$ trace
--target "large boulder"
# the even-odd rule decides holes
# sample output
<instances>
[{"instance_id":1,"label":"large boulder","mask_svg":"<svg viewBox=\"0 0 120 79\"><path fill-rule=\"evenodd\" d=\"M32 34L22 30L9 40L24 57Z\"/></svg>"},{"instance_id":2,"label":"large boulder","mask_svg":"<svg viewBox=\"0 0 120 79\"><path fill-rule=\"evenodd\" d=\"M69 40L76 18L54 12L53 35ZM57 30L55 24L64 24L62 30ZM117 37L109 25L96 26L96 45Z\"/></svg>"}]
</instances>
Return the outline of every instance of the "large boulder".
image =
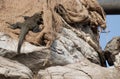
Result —
<instances>
[{"instance_id":1,"label":"large boulder","mask_svg":"<svg viewBox=\"0 0 120 79\"><path fill-rule=\"evenodd\" d=\"M85 59L79 63L67 65L65 66L60 66L50 67L44 70L40 70L37 76L38 79L119 79L120 77L119 72L120 74L120 71L116 70L118 69L112 68L104 68L95 64L91 63Z\"/></svg>"},{"instance_id":2,"label":"large boulder","mask_svg":"<svg viewBox=\"0 0 120 79\"><path fill-rule=\"evenodd\" d=\"M117 59L118 59L119 56L119 53L120 53L120 37L114 37L111 41L108 42L104 50L105 57L106 59L110 65L113 65L116 60L116 56L117 56ZM117 55L118 55L118 56ZM118 61L118 60L117 60Z\"/></svg>"},{"instance_id":3,"label":"large boulder","mask_svg":"<svg viewBox=\"0 0 120 79\"><path fill-rule=\"evenodd\" d=\"M22 64L21 64L16 61L15 61L8 59L5 58L0 56L0 61L1 59L0 64L0 79L33 79L33 74L31 70Z\"/></svg>"},{"instance_id":4,"label":"large boulder","mask_svg":"<svg viewBox=\"0 0 120 79\"><path fill-rule=\"evenodd\" d=\"M105 18L104 13L102 9L98 4L96 1L91 2L90 0L89 1L85 0L31 0L0 0L0 55L0 59L5 61L1 61L0 67L1 71L0 78L5 79L34 79L32 74L36 75L37 73L37 79L63 79L61 78L70 79L80 79L78 78L84 79L82 78L89 79L106 79L104 78L113 79L118 79L119 77L117 69L113 68L104 68L100 66L102 57L104 58L103 54L99 45L99 39L98 26L102 25L101 26L101 28L105 29ZM8 28L9 24L6 23L10 22L8 23L24 22L22 21L24 20L22 16L31 16L37 12L42 12L43 14L42 18L43 20L43 29L46 29L38 33L34 33L30 31L28 33L25 38L25 40L23 44L22 45L21 52L19 55L17 52L18 41L18 37L20 33L20 29L14 29ZM50 41L51 42L52 41L50 48L48 48L43 44ZM40 46L36 46L40 40L43 42ZM55 35L55 39L50 38L53 36L54 35ZM63 12L63 15L60 14ZM4 73L2 70L4 70L5 69ZM46 78L46 77L50 77L51 78ZM46 36L45 38L45 34L47 34ZM43 40L41 40L42 36ZM5 59L8 58L10 59ZM16 61L18 62L13 62ZM54 67L49 67L52 66Z\"/></svg>"},{"instance_id":5,"label":"large boulder","mask_svg":"<svg viewBox=\"0 0 120 79\"><path fill-rule=\"evenodd\" d=\"M58 33L58 38L54 41L51 48L49 49L43 46L36 46L31 44L27 42L24 43L21 50L22 51L21 54L17 54L16 47L17 49L17 40L12 39L11 37L3 33L1 33L0 40L1 38L0 43L1 52L0 54L1 56L6 57L11 59L16 60L22 63L31 69L36 72L41 68L45 68L49 66L58 65L64 65L78 62L85 58L89 59L92 62L98 64L100 64L100 60L97 52L88 42L89 42L90 38L89 35L87 35L83 32L82 31L78 34L73 31L72 29L63 27L62 31L59 35ZM79 37L87 37L83 39ZM89 39L87 39L88 37ZM89 41L87 42L85 41Z\"/></svg>"}]
</instances>

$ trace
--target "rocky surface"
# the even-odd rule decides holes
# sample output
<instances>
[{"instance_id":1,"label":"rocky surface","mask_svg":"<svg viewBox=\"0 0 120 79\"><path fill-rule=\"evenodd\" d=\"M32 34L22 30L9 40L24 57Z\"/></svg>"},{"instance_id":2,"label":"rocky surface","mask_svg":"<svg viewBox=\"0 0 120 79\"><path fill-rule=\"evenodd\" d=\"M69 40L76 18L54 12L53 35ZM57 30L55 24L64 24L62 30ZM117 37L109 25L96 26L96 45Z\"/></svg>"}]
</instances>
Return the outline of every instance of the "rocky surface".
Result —
<instances>
[{"instance_id":1,"label":"rocky surface","mask_svg":"<svg viewBox=\"0 0 120 79\"><path fill-rule=\"evenodd\" d=\"M110 41L108 42L105 48L104 53L107 60L110 65L114 65L114 64L118 66L120 66L120 37L115 37Z\"/></svg>"},{"instance_id":2,"label":"rocky surface","mask_svg":"<svg viewBox=\"0 0 120 79\"><path fill-rule=\"evenodd\" d=\"M114 50L114 49L109 51L109 47L111 47L111 45L106 46L105 52L105 56L106 56L106 52L110 53L110 57L114 57L114 60L116 64L115 68L109 68L101 67L101 62L100 53L102 53L101 49L99 45L99 34L97 28L99 28L95 25L101 25L101 28L105 28L105 18L104 14L99 14L99 10L97 14L96 9L96 8L93 7L99 7L100 10L102 10L95 1L92 5L94 6L91 6L91 1L87 3L84 2L88 0L81 0L82 2L81 4L80 0L55 0L53 3L52 0L0 0L0 61L0 74L0 79L118 79L120 78L119 71L120 56L118 51L116 56L116 47L115 50L115 54L113 54ZM30 31L27 35L25 39L23 46L22 44L21 54L17 53L18 38L20 31L20 29L16 29L14 30L7 27L9 26L6 22L14 23L19 22L23 22L23 17L21 16L30 16L37 12L41 12L39 11L43 11L44 15L43 16L44 23L43 23L45 28L59 30L59 32L56 31L55 34L57 34L56 39L54 39L52 44L50 48L46 48L45 46L41 45L42 46L33 45L34 42L36 42L36 37L40 35L42 32L38 33L33 33ZM58 12L54 10L54 7L59 4L57 3L61 3L63 7L67 10L69 15L67 15L63 18L56 13ZM81 23L76 23L80 20L85 19L85 17L89 17L85 22ZM86 21L90 21L92 25L89 25ZM48 36L51 32L47 30ZM75 23L71 24L68 23L71 22L75 22ZM72 2L74 6L71 6L71 2ZM91 10L92 7L95 10L95 11ZM118 46L119 47L118 43L114 43ZM106 57L107 61L109 58ZM50 39L49 37L47 40ZM73 15L75 14L76 16ZM65 18L68 17L70 18ZM93 17L95 18L90 18Z\"/></svg>"},{"instance_id":3,"label":"rocky surface","mask_svg":"<svg viewBox=\"0 0 120 79\"><path fill-rule=\"evenodd\" d=\"M119 72L120 74L120 71L116 70L118 69L112 68L104 68L97 65L89 62L88 60L87 62L85 58L84 60L79 63L67 65L66 66L62 66L50 67L44 70L40 70L37 77L39 79L119 79L120 77Z\"/></svg>"},{"instance_id":4,"label":"rocky surface","mask_svg":"<svg viewBox=\"0 0 120 79\"><path fill-rule=\"evenodd\" d=\"M48 49L42 46L43 47L39 47L29 44L31 43L25 42L22 49L22 52L19 56L16 51L17 44L17 40L15 40L9 37L8 35L4 34L1 33L0 40L1 38L0 45L1 51L0 55L4 57L10 58L18 61L24 64L34 71L39 69L40 68L45 68L47 67L43 66L44 62L48 61L47 64L48 66L53 65L64 65L78 62L82 60L83 58L87 58L88 59L92 62L97 63L95 64L100 64L100 61L97 53L94 48L89 45L86 41L82 39L74 32L71 29L63 28L61 34L59 34L58 39L54 41L52 46L51 49ZM39 65L38 68L35 66ZM86 34L84 33L83 33L84 35ZM30 50L28 49L31 48ZM8 44L10 45L7 45Z\"/></svg>"},{"instance_id":5,"label":"rocky surface","mask_svg":"<svg viewBox=\"0 0 120 79\"><path fill-rule=\"evenodd\" d=\"M1 59L0 64L0 79L33 79L33 74L31 70L23 65L24 64L20 64L19 62L8 59L5 58L0 56L0 61Z\"/></svg>"}]
</instances>

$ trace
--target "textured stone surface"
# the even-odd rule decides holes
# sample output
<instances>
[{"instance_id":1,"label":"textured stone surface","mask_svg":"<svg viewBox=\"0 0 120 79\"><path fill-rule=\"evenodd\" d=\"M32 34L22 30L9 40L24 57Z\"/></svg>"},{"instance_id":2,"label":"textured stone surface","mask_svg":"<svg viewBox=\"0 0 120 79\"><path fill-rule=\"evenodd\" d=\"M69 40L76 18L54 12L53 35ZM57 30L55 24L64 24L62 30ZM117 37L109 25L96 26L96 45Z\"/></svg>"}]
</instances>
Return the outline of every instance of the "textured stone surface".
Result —
<instances>
[{"instance_id":1,"label":"textured stone surface","mask_svg":"<svg viewBox=\"0 0 120 79\"><path fill-rule=\"evenodd\" d=\"M79 63L68 65L64 66L60 66L50 67L44 70L40 70L37 77L39 79L119 79L120 77L119 72L120 74L120 71L119 71L114 68L104 68L89 62L88 60L87 62L85 58L84 60Z\"/></svg>"},{"instance_id":2,"label":"textured stone surface","mask_svg":"<svg viewBox=\"0 0 120 79\"><path fill-rule=\"evenodd\" d=\"M33 79L33 75L30 69L19 63L18 62L7 59L0 56L0 61L1 59L0 64L0 79Z\"/></svg>"},{"instance_id":3,"label":"textured stone surface","mask_svg":"<svg viewBox=\"0 0 120 79\"><path fill-rule=\"evenodd\" d=\"M22 49L22 53L19 55L17 54L16 49L17 45L17 41L9 37L8 35L1 33L0 39L0 45L1 51L0 55L6 57L16 60L24 64L28 67L34 71L39 70L41 68L45 68L52 65L64 65L79 62L84 58L88 58L91 61L95 63L100 64L99 58L97 53L94 49L94 48L89 45L86 41L81 38L74 32L71 29L63 28L61 33L59 35L58 33L58 38L54 41L52 47L49 49L48 49L44 47L40 47L29 44L31 43L26 42L23 44ZM46 66L42 65L46 62L47 63Z\"/></svg>"},{"instance_id":4,"label":"textured stone surface","mask_svg":"<svg viewBox=\"0 0 120 79\"><path fill-rule=\"evenodd\" d=\"M104 53L105 53L105 56L108 61L108 62L110 65L113 65L113 62L115 62L116 60L115 56L117 56L117 60L119 56L119 53L120 53L120 37L114 37L113 39L111 39L112 40L107 43L106 47L105 46ZM117 56L118 55L118 56Z\"/></svg>"},{"instance_id":5,"label":"textured stone surface","mask_svg":"<svg viewBox=\"0 0 120 79\"><path fill-rule=\"evenodd\" d=\"M6 28L10 25L6 24L6 22L14 23L23 21L23 17L21 16L26 16L24 15L30 16L34 14L36 12L38 12L42 10L47 15L43 15L50 18L51 15L46 13L46 5L48 5L52 8L50 9L54 9L55 5L56 4L60 2L56 0L51 5L52 0L49 0L49 2L50 3L46 4L47 0L28 0L6 0L7 1L2 0L3 2L2 7L3 5L3 9L0 9L1 10L0 17L0 27L1 27L0 31L2 32L2 31L10 35L12 38L9 38L11 37L5 35L1 35L0 39L1 39L0 43L1 53L2 51L1 56L12 58L13 58L25 64L24 61L20 60L22 59L20 58L25 56L26 60L32 60L32 57L36 56L39 56L33 59L39 60L40 59L41 61L41 55L35 54L35 51L39 51L43 50L44 53L44 47L41 47L35 46L27 42L25 42L22 46L21 52L28 55L22 55L16 56L17 54L16 52L17 48L18 38L17 40L19 33L19 29L13 30L9 28ZM91 36L92 37L96 38L93 33L90 27L86 25L85 27L80 25L82 24L76 24L78 25L77 29L80 30L86 31L86 33L80 33L80 35L75 33L74 30L69 29L65 28L62 29L62 34L59 34L58 37L54 42L51 48L51 59L53 64L58 65L64 65L70 63L74 63L80 61L83 57L87 58L91 61L95 63L100 64L100 63L97 51L96 53L97 48L99 48L98 41L97 43L93 41L91 44L90 40L92 40ZM79 14L78 16L80 19L82 15L84 17L85 14L80 12L82 9L83 11L82 4L78 0L79 4L73 6L78 7L81 9L74 8L74 7L70 8L71 3L69 3L74 1L70 0L65 0L65 2L62 0L60 0L61 4L62 2L64 6L74 12L74 9L77 11L78 10L77 14L81 13L79 17ZM45 25L49 26L49 22L46 22ZM28 36L26 36L26 41L27 39L27 37L30 35L30 33L28 33ZM58 22L57 25L58 27L59 22L56 20L54 20ZM74 28L75 27L77 26L73 24ZM74 0L76 4L77 0L76 0ZM58 16L57 16L53 18L58 18ZM30 39L34 39L34 35L33 37ZM32 62L30 61L26 61L30 63ZM93 47L94 44L96 48ZM75 18L77 18L77 17L76 15ZM47 19L43 18L48 21ZM61 27L65 26L63 25L64 26L59 26ZM16 38L16 40L14 39L13 38ZM45 58L47 57L42 56ZM88 14L86 15L87 17L88 15ZM90 43L90 44L88 43L89 41ZM33 52L34 54L34 55L32 54ZM27 64L26 64L27 66L29 65ZM9 4L11 5L6 5ZM97 20L97 15L96 18ZM90 12L92 12L91 10ZM92 47L91 45L92 43ZM90 8L90 5L89 6ZM85 6L84 7L85 9ZM91 19L92 21L92 18ZM98 23L99 25L99 22ZM3 26L5 27L2 27Z\"/></svg>"},{"instance_id":6,"label":"textured stone surface","mask_svg":"<svg viewBox=\"0 0 120 79\"><path fill-rule=\"evenodd\" d=\"M71 62L75 62L80 61L84 58L87 58L91 60L92 62L97 63L99 64L100 62L99 63L99 58L97 53L94 49L94 48L89 45L86 41L81 38L74 32L70 29L64 28L63 27L62 32L59 36L59 38L55 41L54 42L52 48L53 49L55 49L51 51L53 51L53 55L57 55L54 53L58 53L62 55L61 56L65 57L64 58L72 60ZM62 57L57 57L60 58ZM83 36L84 38L84 35ZM57 58L56 59L57 61Z\"/></svg>"},{"instance_id":7,"label":"textured stone surface","mask_svg":"<svg viewBox=\"0 0 120 79\"><path fill-rule=\"evenodd\" d=\"M5 61L1 61L0 68L0 72L4 72L0 74L0 79L35 79L31 77L33 76L32 72L35 76L39 70L38 76L37 74L36 78L41 79L119 79L120 77L118 74L119 72L114 68L104 68L100 66L100 60L98 54L100 48L99 45L99 34L97 29L97 25L101 25L101 28L105 28L105 20L104 15L100 16L101 15L99 10L100 9L102 10L99 5L91 5L92 3L97 4L93 1L91 4L90 2L92 1L84 0L32 0L0 0L0 55L0 59ZM23 17L21 16L30 16L37 12L41 12L39 11L43 11L44 15L44 25L48 27L52 25L60 28L53 28L56 30L61 29L57 36L56 41L55 39L50 49L48 49L43 46L36 46L29 43L27 43L32 41L33 41L38 34L37 33L33 33L30 31L27 35L24 44L22 45L21 54L18 55L17 51L16 53L18 42L18 38L20 31L19 29L13 30L7 27L9 26L6 22L14 23L23 21ZM76 22L76 18L77 19L79 20L77 22L81 19L86 17L90 17L91 23L92 21L91 26L88 26L89 23L84 24L79 23L74 23L69 25L65 19L60 16L54 11L54 7L55 7L57 3L61 3L67 10L67 11L71 13L70 16L69 20L74 20L70 22ZM119 56L118 54L117 57L115 57L117 69L119 66ZM89 14L84 14L84 11L88 13L91 13ZM53 10L54 18L51 11L51 10ZM19 61L19 63L17 62L13 62L13 60L15 61ZM98 8L97 10L95 6L99 7L99 9ZM91 62L87 61L88 58ZM48 6L50 7L52 8L48 8ZM19 64L22 63L23 65ZM79 2L82 1L82 3ZM73 5L75 6L70 6ZM73 15L75 14L76 16ZM2 58L5 57L7 58ZM10 59L5 59L8 58ZM97 64L92 64L95 63ZM53 67L48 67L51 66Z\"/></svg>"},{"instance_id":8,"label":"textured stone surface","mask_svg":"<svg viewBox=\"0 0 120 79\"><path fill-rule=\"evenodd\" d=\"M1 49L0 53L1 51L0 56L3 56L11 58L15 56L16 54L17 56L17 51L18 41L14 39L13 39L8 35L4 33L0 32L0 47ZM27 42L25 42L22 47L21 51L23 52L21 53L26 53L26 54L34 51L38 51L42 49L43 48L45 47L41 47L35 46Z\"/></svg>"}]
</instances>

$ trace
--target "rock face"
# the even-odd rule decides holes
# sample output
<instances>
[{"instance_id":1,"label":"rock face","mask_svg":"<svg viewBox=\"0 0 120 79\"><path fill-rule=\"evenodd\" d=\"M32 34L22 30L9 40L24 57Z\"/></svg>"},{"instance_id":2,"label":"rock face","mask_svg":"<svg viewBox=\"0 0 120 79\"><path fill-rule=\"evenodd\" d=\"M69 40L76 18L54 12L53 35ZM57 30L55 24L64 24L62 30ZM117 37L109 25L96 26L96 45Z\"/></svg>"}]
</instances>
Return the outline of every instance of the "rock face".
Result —
<instances>
[{"instance_id":1,"label":"rock face","mask_svg":"<svg viewBox=\"0 0 120 79\"><path fill-rule=\"evenodd\" d=\"M0 64L0 79L33 79L33 75L30 69L19 63L15 61L4 58L0 56L0 61L1 59Z\"/></svg>"},{"instance_id":2,"label":"rock face","mask_svg":"<svg viewBox=\"0 0 120 79\"><path fill-rule=\"evenodd\" d=\"M120 71L117 70L113 68L104 68L89 62L88 60L87 62L85 58L84 60L79 63L69 65L63 66L50 67L44 70L40 70L37 77L39 79L119 79L120 77L119 72L120 74Z\"/></svg>"},{"instance_id":3,"label":"rock face","mask_svg":"<svg viewBox=\"0 0 120 79\"><path fill-rule=\"evenodd\" d=\"M120 58L120 54L119 56L120 52L120 37L115 37L110 41L108 42L106 46L104 52L106 53L104 53L107 60L110 65L113 65L115 61L115 65L120 66L120 60L119 62Z\"/></svg>"},{"instance_id":4,"label":"rock face","mask_svg":"<svg viewBox=\"0 0 120 79\"><path fill-rule=\"evenodd\" d=\"M61 35L60 33L59 36L59 38L53 42L51 49L48 49L44 47L39 47L29 44L31 43L25 42L24 47L22 50L24 52L19 55L17 55L16 50L17 45L17 41L9 37L8 35L4 34L1 33L0 40L1 38L0 45L1 51L0 55L2 56L16 60L24 64L34 71L39 70L39 68L47 68L44 66L43 65L45 61L47 64L48 66L53 65L64 65L79 62L83 60L85 58L89 59L92 63L93 62L97 64L100 64L100 61L97 53L94 49L94 48L90 46L87 42L79 37L78 36L77 34L70 29L64 28L63 27ZM39 65L37 69L36 65ZM31 47L30 51L29 48L29 47ZM47 60L49 62L46 62ZM84 32L83 34L85 34ZM7 45L8 44L10 45Z\"/></svg>"},{"instance_id":5,"label":"rock face","mask_svg":"<svg viewBox=\"0 0 120 79\"><path fill-rule=\"evenodd\" d=\"M95 0L92 0L93 2L85 0L30 0L0 0L0 59L2 60L0 63L0 79L119 79L120 77L118 69L117 70L118 66L115 68L104 68L99 65L103 64L101 61L102 58L104 63L105 62L103 54L101 49L99 45L99 40L98 25L101 25L101 29L105 29L105 16L103 12L103 10ZM43 21L43 24L39 26L41 28L41 32L35 33L29 31L25 38L24 44L22 45L21 52L20 54L17 53L18 39L18 37L20 33L20 29L12 29L8 28L9 24L6 23L8 22L10 23L23 22L23 17L21 16L30 16L36 13L37 12L41 12L43 13L42 17ZM118 57L115 57L117 64L118 64L120 56L116 56ZM105 57L106 55L106 50L105 52ZM96 8L96 7L100 9L96 9Z\"/></svg>"}]
</instances>

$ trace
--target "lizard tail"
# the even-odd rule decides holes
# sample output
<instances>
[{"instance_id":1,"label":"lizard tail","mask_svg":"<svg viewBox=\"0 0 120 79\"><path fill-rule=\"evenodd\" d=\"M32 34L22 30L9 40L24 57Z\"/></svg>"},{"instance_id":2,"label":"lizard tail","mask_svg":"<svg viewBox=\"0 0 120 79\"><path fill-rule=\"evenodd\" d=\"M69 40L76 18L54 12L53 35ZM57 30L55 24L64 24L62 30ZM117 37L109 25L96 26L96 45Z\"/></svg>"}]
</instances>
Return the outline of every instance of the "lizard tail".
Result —
<instances>
[{"instance_id":1,"label":"lizard tail","mask_svg":"<svg viewBox=\"0 0 120 79\"><path fill-rule=\"evenodd\" d=\"M29 30L27 27L22 27L21 30L19 38L18 46L17 51L19 55L21 52L21 47L25 38L25 37Z\"/></svg>"}]
</instances>

